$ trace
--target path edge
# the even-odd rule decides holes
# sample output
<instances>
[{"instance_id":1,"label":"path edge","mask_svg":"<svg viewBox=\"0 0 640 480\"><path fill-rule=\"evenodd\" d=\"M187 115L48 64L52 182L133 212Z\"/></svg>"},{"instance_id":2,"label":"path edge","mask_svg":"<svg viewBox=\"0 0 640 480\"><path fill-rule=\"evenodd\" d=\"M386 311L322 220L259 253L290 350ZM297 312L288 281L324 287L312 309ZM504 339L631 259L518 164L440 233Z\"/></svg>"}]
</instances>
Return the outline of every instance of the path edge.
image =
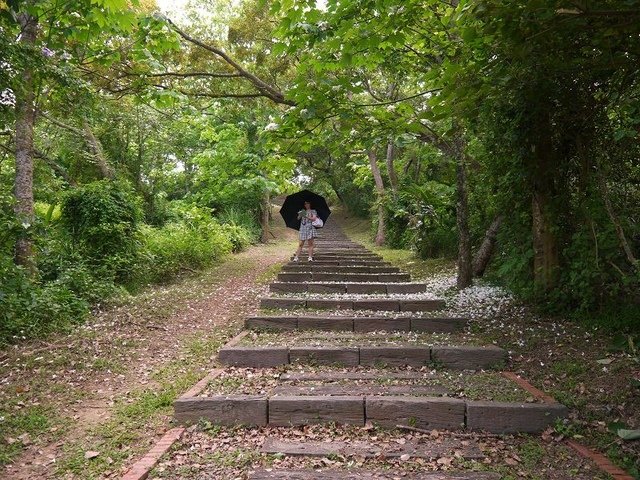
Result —
<instances>
[{"instance_id":1,"label":"path edge","mask_svg":"<svg viewBox=\"0 0 640 480\"><path fill-rule=\"evenodd\" d=\"M182 436L186 430L184 427L177 427L169 430L161 437L143 457L131 466L121 478L121 480L142 480L146 479L151 471L157 464L160 459Z\"/></svg>"}]
</instances>

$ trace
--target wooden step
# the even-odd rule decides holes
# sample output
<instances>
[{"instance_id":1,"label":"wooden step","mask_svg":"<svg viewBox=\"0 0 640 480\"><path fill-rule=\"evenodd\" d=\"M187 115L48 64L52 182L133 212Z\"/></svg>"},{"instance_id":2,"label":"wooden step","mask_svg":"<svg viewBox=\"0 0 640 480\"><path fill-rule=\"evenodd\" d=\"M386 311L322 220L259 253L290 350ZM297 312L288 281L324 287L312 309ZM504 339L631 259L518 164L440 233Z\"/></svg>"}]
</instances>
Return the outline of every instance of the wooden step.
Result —
<instances>
[{"instance_id":1,"label":"wooden step","mask_svg":"<svg viewBox=\"0 0 640 480\"><path fill-rule=\"evenodd\" d=\"M287 282L308 282L312 281L323 282L357 282L361 283L376 282L386 282L390 283L403 282L410 282L410 275L406 273L331 273L306 271L308 272L280 272L277 277L278 281Z\"/></svg>"},{"instance_id":2,"label":"wooden step","mask_svg":"<svg viewBox=\"0 0 640 480\"><path fill-rule=\"evenodd\" d=\"M386 283L374 282L345 283L325 282L274 282L269 287L270 291L276 293L301 293L305 292L314 293L337 293L360 294L410 294L423 293L427 291L427 285L423 283L408 283L390 282Z\"/></svg>"},{"instance_id":3,"label":"wooden step","mask_svg":"<svg viewBox=\"0 0 640 480\"><path fill-rule=\"evenodd\" d=\"M378 366L407 366L420 367L432 364L444 368L471 370L502 368L507 359L506 351L498 347L492 346L479 347L475 346L424 346L408 345L386 346L330 346L322 347L301 345L288 347L242 346L223 347L217 356L221 364L239 367L275 367L297 362L304 364L355 366L359 365Z\"/></svg>"},{"instance_id":4,"label":"wooden step","mask_svg":"<svg viewBox=\"0 0 640 480\"><path fill-rule=\"evenodd\" d=\"M294 263L293 259L285 265L303 265L326 266L390 266L390 263L374 259L350 258L346 257L332 258L320 258L314 257L313 261L310 262L306 257L300 257L298 261Z\"/></svg>"},{"instance_id":5,"label":"wooden step","mask_svg":"<svg viewBox=\"0 0 640 480\"><path fill-rule=\"evenodd\" d=\"M369 332L380 331L406 331L440 333L448 333L460 330L468 323L469 319L454 317L400 317L396 318L386 317L375 317L321 316L265 316L248 317L245 321L245 328L250 329L285 330L314 330L337 331Z\"/></svg>"},{"instance_id":6,"label":"wooden step","mask_svg":"<svg viewBox=\"0 0 640 480\"><path fill-rule=\"evenodd\" d=\"M281 272L308 272L339 273L400 273L400 269L396 267L384 265L376 265L372 266L358 265L336 266L326 265L317 265L312 262L305 264L294 263L283 265Z\"/></svg>"},{"instance_id":7,"label":"wooden step","mask_svg":"<svg viewBox=\"0 0 640 480\"><path fill-rule=\"evenodd\" d=\"M336 298L272 297L262 297L260 303L260 307L264 309L314 309L325 310L329 309L336 310L356 310L379 311L408 312L422 312L439 310L445 307L445 301L438 299L409 299L387 298L365 298L361 299L347 298L342 299Z\"/></svg>"}]
</instances>

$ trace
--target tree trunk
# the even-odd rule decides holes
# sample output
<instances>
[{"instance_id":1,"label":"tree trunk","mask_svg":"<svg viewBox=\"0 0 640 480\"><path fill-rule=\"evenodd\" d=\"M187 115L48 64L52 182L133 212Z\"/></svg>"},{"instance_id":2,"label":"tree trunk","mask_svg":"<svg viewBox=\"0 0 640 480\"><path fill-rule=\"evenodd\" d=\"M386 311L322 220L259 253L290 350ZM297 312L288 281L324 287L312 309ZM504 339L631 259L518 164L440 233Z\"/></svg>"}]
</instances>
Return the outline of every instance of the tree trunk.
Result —
<instances>
[{"instance_id":1,"label":"tree trunk","mask_svg":"<svg viewBox=\"0 0 640 480\"><path fill-rule=\"evenodd\" d=\"M638 272L640 272L640 261L635 256L627 239L623 228L613 208L613 206L609 197L608 189L605 178L599 170L597 177L601 196L608 216L615 229L621 247L630 265Z\"/></svg>"},{"instance_id":2,"label":"tree trunk","mask_svg":"<svg viewBox=\"0 0 640 480\"><path fill-rule=\"evenodd\" d=\"M559 259L556 236L553 230L554 224L549 213L550 205L548 195L544 192L534 190L532 198L532 218L534 257L534 283L536 287L544 291L552 289L556 284L557 276L559 265Z\"/></svg>"},{"instance_id":3,"label":"tree trunk","mask_svg":"<svg viewBox=\"0 0 640 480\"><path fill-rule=\"evenodd\" d=\"M263 196L263 201L261 211L261 217L260 221L261 229L261 243L267 243L269 239L270 230L269 229L269 222L271 207L270 197L270 193L268 189L265 189Z\"/></svg>"},{"instance_id":4,"label":"tree trunk","mask_svg":"<svg viewBox=\"0 0 640 480\"><path fill-rule=\"evenodd\" d=\"M484 239L475 256L472 263L474 277L482 277L490 261L494 251L497 238L498 231L504 218L504 215L497 215L493 220L486 232Z\"/></svg>"},{"instance_id":5,"label":"tree trunk","mask_svg":"<svg viewBox=\"0 0 640 480\"><path fill-rule=\"evenodd\" d=\"M379 246L384 245L386 234L383 200L384 201L385 190L383 181L380 170L377 163L377 156L374 150L372 149L368 151L368 156L377 191L378 215L378 227L375 239L375 244Z\"/></svg>"},{"instance_id":6,"label":"tree trunk","mask_svg":"<svg viewBox=\"0 0 640 480\"><path fill-rule=\"evenodd\" d=\"M395 155L395 146L392 140L390 140L387 145L386 162L390 185L394 197L396 196L398 188L398 180L394 165Z\"/></svg>"},{"instance_id":7,"label":"tree trunk","mask_svg":"<svg viewBox=\"0 0 640 480\"><path fill-rule=\"evenodd\" d=\"M461 139L455 139L456 163L457 208L456 209L456 220L458 233L459 237L458 242L458 258L457 289L463 289L472 285L472 271L471 244L468 220L468 199L465 162L465 156Z\"/></svg>"},{"instance_id":8,"label":"tree trunk","mask_svg":"<svg viewBox=\"0 0 640 480\"><path fill-rule=\"evenodd\" d=\"M14 211L18 222L28 228L34 221L33 171L34 163L34 149L33 134L35 122L35 98L34 73L31 67L26 66L21 75L21 88L16 91L15 119L15 143L16 149L15 186L14 193L16 200ZM31 275L35 274L35 262L32 237L25 228L16 240L14 262L24 267ZM37 33L37 19L26 13L20 13L18 17L22 32L19 42L31 47L35 42Z\"/></svg>"},{"instance_id":9,"label":"tree trunk","mask_svg":"<svg viewBox=\"0 0 640 480\"><path fill-rule=\"evenodd\" d=\"M83 125L84 137L87 144L92 155L94 162L98 168L102 177L104 178L111 179L114 177L114 172L107 160L102 147L101 143L93 133L90 126L86 120L84 120Z\"/></svg>"}]
</instances>

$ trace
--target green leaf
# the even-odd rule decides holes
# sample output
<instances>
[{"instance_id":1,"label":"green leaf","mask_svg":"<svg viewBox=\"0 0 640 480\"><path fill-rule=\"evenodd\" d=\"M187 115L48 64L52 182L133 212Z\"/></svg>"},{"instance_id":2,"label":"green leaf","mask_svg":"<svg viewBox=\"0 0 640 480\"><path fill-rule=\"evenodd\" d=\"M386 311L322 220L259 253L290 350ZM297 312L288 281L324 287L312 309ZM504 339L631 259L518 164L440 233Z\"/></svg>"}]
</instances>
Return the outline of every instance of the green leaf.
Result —
<instances>
[{"instance_id":1,"label":"green leaf","mask_svg":"<svg viewBox=\"0 0 640 480\"><path fill-rule=\"evenodd\" d=\"M633 430L625 429L618 429L616 433L617 433L618 436L624 440L636 440L640 439L640 429Z\"/></svg>"}]
</instances>

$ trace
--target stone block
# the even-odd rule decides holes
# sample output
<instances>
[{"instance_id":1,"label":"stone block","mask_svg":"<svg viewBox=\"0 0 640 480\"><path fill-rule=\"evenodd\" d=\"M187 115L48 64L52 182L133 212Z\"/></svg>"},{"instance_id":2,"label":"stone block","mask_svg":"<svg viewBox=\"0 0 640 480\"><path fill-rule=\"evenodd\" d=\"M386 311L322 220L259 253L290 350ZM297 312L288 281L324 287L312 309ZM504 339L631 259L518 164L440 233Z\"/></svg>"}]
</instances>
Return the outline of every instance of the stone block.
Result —
<instances>
[{"instance_id":1,"label":"stone block","mask_svg":"<svg viewBox=\"0 0 640 480\"><path fill-rule=\"evenodd\" d=\"M269 418L269 425L276 426L302 425L333 422L341 424L347 424L364 425L364 398L353 396L304 396L300 397L290 396L270 397L268 406Z\"/></svg>"},{"instance_id":2,"label":"stone block","mask_svg":"<svg viewBox=\"0 0 640 480\"><path fill-rule=\"evenodd\" d=\"M398 425L411 426L423 429L443 429L456 430L464 428L465 416L465 402L457 399L433 397L366 397L366 420L385 427L394 427Z\"/></svg>"}]
</instances>

